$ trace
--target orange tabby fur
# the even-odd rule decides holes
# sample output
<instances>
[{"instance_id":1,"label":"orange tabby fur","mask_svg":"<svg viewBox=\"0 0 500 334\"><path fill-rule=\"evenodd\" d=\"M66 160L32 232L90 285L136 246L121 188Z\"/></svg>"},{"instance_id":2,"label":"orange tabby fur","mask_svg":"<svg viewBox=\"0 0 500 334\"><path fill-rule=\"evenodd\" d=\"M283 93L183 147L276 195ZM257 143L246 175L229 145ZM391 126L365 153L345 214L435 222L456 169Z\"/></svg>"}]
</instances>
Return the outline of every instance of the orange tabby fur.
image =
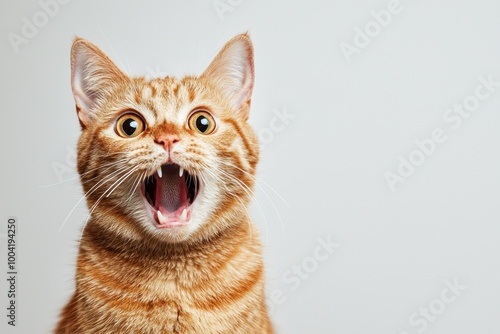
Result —
<instances>
[{"instance_id":1,"label":"orange tabby fur","mask_svg":"<svg viewBox=\"0 0 500 334\"><path fill-rule=\"evenodd\" d=\"M63 311L55 333L171 333L194 334L236 333L247 334L273 333L265 304L263 263L258 232L250 221L247 211L259 155L257 138L247 122L254 77L252 43L244 33L230 40L201 76L178 79L169 77L150 80L129 77L119 70L107 56L90 42L76 38L72 48L72 80L78 115L82 129L78 145L78 170L91 214L82 235L77 262L76 291ZM192 210L188 225L159 229L146 213L140 197L140 184L164 163L166 158L179 165L191 174L199 176L204 182L203 190L199 190L200 199ZM119 138L113 129L117 117L131 109L145 119L146 129L136 138ZM218 126L212 134L204 135L195 132L185 124L190 112L200 108L213 114Z\"/></svg>"}]
</instances>

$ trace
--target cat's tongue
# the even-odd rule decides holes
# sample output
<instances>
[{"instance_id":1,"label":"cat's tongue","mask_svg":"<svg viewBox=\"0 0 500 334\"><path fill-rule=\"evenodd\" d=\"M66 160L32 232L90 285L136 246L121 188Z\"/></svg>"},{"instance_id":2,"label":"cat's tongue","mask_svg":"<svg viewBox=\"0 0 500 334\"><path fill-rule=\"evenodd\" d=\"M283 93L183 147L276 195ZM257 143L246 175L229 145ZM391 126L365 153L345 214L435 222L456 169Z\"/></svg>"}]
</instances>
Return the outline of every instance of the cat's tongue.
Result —
<instances>
[{"instance_id":1,"label":"cat's tongue","mask_svg":"<svg viewBox=\"0 0 500 334\"><path fill-rule=\"evenodd\" d=\"M184 178L186 176L179 176L179 168L175 165L167 165L162 167L162 177L156 176L156 196L155 194L156 201L155 205L156 209L167 215L177 213L177 211L182 211L187 205L187 187Z\"/></svg>"}]
</instances>

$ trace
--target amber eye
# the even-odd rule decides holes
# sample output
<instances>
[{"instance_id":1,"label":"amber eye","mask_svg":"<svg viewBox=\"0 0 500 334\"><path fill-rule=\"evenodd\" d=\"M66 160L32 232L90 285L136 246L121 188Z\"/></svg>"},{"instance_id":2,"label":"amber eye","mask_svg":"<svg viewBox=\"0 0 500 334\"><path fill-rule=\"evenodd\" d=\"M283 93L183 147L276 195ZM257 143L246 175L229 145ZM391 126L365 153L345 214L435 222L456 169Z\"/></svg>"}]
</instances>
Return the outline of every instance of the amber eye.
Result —
<instances>
[{"instance_id":1,"label":"amber eye","mask_svg":"<svg viewBox=\"0 0 500 334\"><path fill-rule=\"evenodd\" d=\"M145 130L145 126L144 122L141 117L133 113L126 113L119 117L116 122L115 129L116 133L120 136L124 138L132 138L137 136Z\"/></svg>"},{"instance_id":2,"label":"amber eye","mask_svg":"<svg viewBox=\"0 0 500 334\"><path fill-rule=\"evenodd\" d=\"M190 128L198 132L198 133L207 135L211 133L215 130L216 125L215 121L213 117L209 112L202 110L198 110L193 113L189 118L188 123Z\"/></svg>"}]
</instances>

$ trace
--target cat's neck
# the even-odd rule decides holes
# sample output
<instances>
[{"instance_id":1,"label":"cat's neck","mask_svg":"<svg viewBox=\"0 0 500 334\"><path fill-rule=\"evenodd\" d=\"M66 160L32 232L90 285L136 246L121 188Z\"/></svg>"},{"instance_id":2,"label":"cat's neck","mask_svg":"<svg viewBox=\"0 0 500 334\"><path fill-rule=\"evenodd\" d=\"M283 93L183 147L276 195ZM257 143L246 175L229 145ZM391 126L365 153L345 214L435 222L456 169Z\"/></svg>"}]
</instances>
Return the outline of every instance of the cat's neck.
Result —
<instances>
[{"instance_id":1,"label":"cat's neck","mask_svg":"<svg viewBox=\"0 0 500 334\"><path fill-rule=\"evenodd\" d=\"M245 220L228 227L223 230L213 234L208 238L191 240L175 243L162 242L147 236L132 238L116 232L108 230L102 226L99 222L91 220L85 229L81 242L87 246L84 248L102 251L111 254L120 254L128 258L135 258L140 261L142 257L163 261L175 261L178 259L183 261L187 258L192 257L198 257L204 254L218 254L222 257L230 253L232 249L237 248L244 244L255 244L254 236L255 230L250 222Z\"/></svg>"}]
</instances>

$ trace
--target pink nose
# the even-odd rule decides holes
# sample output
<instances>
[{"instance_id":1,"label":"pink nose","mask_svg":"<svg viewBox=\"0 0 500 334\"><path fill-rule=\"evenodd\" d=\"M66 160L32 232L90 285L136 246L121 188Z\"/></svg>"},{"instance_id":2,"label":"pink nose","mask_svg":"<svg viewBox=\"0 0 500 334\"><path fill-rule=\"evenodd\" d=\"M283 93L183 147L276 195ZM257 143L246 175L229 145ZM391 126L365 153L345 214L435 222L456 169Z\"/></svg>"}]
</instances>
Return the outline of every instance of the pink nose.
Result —
<instances>
[{"instance_id":1,"label":"pink nose","mask_svg":"<svg viewBox=\"0 0 500 334\"><path fill-rule=\"evenodd\" d=\"M170 151L175 143L179 142L180 140L179 136L176 134L164 134L160 135L155 138L155 142L161 145L168 151Z\"/></svg>"}]
</instances>

